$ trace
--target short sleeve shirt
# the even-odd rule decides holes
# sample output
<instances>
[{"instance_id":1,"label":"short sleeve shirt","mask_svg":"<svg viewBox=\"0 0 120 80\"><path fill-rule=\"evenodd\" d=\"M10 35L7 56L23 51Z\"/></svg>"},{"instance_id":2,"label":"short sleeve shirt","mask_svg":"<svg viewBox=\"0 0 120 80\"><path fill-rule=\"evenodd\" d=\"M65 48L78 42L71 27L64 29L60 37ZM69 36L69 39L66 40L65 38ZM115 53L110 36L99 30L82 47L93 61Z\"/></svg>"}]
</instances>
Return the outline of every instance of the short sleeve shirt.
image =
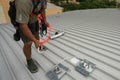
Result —
<instances>
[{"instance_id":1,"label":"short sleeve shirt","mask_svg":"<svg viewBox=\"0 0 120 80\"><path fill-rule=\"evenodd\" d=\"M15 5L16 3L16 22L20 23L24 23L28 24L29 23L33 23L37 21L37 15L31 16L29 15L31 14L33 10L33 6L35 5L32 4L32 0L16 0ZM48 1L44 0L44 4L43 8L46 9L46 6L47 2ZM37 1L37 0L34 0L36 5ZM40 10L41 9L41 5L39 5Z\"/></svg>"}]
</instances>

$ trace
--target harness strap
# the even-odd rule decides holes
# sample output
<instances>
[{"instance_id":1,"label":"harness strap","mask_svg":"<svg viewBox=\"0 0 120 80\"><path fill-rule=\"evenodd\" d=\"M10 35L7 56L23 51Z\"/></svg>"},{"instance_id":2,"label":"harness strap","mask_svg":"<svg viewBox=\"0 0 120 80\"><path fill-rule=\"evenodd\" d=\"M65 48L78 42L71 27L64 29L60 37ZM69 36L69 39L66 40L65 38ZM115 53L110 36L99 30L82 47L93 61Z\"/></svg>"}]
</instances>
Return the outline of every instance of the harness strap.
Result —
<instances>
[{"instance_id":1,"label":"harness strap","mask_svg":"<svg viewBox=\"0 0 120 80\"><path fill-rule=\"evenodd\" d=\"M38 27L41 28L41 21L42 17L41 14L39 14L37 15L38 19L37 18L38 22Z\"/></svg>"},{"instance_id":2,"label":"harness strap","mask_svg":"<svg viewBox=\"0 0 120 80\"><path fill-rule=\"evenodd\" d=\"M40 42L41 45L43 45L47 43L50 39L50 35L48 33L48 37L45 39L41 41ZM41 28L42 24L41 26L42 21L41 23L42 17L40 13L38 16L37 14L38 20L38 22L39 26L37 27Z\"/></svg>"},{"instance_id":3,"label":"harness strap","mask_svg":"<svg viewBox=\"0 0 120 80\"><path fill-rule=\"evenodd\" d=\"M47 43L50 39L50 35L48 35L48 37L44 40L40 41L40 44L43 45Z\"/></svg>"},{"instance_id":4,"label":"harness strap","mask_svg":"<svg viewBox=\"0 0 120 80\"><path fill-rule=\"evenodd\" d=\"M38 25L38 26L40 29L42 25L42 21L41 20L43 19L40 13L39 14L35 14L34 11L35 9L38 5L40 1L36 3L38 4L36 5L35 6L35 2L36 1L32 0L32 4L34 7L32 13L29 15L32 16L37 15ZM39 44L43 45L47 43L50 39L50 35L48 33L48 37L45 39L39 42L41 43ZM42 9L45 3L44 4L44 0L41 0L41 9ZM49 28L51 27L47 26L49 30Z\"/></svg>"},{"instance_id":5,"label":"harness strap","mask_svg":"<svg viewBox=\"0 0 120 80\"><path fill-rule=\"evenodd\" d=\"M36 1L32 0L32 4L34 7L35 3L35 2Z\"/></svg>"}]
</instances>

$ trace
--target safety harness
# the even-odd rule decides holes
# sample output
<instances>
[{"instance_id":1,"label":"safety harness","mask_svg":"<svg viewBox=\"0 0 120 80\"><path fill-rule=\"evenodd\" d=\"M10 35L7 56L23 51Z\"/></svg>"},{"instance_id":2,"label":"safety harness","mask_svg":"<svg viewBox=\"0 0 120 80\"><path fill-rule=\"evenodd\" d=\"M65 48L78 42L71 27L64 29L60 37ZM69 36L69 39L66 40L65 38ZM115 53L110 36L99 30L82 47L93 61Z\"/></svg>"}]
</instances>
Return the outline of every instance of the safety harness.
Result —
<instances>
[{"instance_id":1,"label":"safety harness","mask_svg":"<svg viewBox=\"0 0 120 80\"><path fill-rule=\"evenodd\" d=\"M41 0L39 0L36 5L34 0L32 0L32 4L34 7L32 13L29 15L31 16L37 15L38 20L37 18L38 25L40 32L40 37L46 36L48 37L43 40L40 40L40 44L43 45L47 43L50 39L50 34L47 34L47 28L51 28L50 26L45 26L43 22L42 23L42 19L43 19L41 14L40 14L43 9L45 3L44 0L39 1ZM40 10L36 10L40 3L41 7L41 9ZM50 30L51 29L49 29L49 30Z\"/></svg>"}]
</instances>

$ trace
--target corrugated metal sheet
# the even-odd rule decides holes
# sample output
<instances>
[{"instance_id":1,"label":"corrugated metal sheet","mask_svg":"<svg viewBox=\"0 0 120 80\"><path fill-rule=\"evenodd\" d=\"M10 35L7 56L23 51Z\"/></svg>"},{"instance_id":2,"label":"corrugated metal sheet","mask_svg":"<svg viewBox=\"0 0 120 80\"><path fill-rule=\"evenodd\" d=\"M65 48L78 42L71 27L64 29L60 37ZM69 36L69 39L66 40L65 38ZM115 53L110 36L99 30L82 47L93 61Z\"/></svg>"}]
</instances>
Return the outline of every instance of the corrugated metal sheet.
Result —
<instances>
[{"instance_id":1,"label":"corrugated metal sheet","mask_svg":"<svg viewBox=\"0 0 120 80\"><path fill-rule=\"evenodd\" d=\"M0 80L49 80L47 76L45 75L49 68L53 66L63 60L64 58L75 57L83 59L86 59L96 64L96 69L91 73L89 77L85 77L79 73L75 71L74 66L70 64L69 60L63 62L64 65L68 67L71 71L66 74L61 80L120 80L120 33L120 14L120 10L116 9L94 9L92 10L81 10L68 12L55 15L51 16L47 16L48 20L54 28L65 32L65 35L57 39L53 40L52 40L48 43L46 45L48 48L48 50L42 54L38 53L34 46L34 44L32 48L33 52L32 56L38 63L39 68L39 72L35 73L36 74L31 74L27 68L25 58L23 54L22 49L23 44L22 41L16 43L13 39L13 35L15 31L11 24L1 24L0 27Z\"/></svg>"}]
</instances>

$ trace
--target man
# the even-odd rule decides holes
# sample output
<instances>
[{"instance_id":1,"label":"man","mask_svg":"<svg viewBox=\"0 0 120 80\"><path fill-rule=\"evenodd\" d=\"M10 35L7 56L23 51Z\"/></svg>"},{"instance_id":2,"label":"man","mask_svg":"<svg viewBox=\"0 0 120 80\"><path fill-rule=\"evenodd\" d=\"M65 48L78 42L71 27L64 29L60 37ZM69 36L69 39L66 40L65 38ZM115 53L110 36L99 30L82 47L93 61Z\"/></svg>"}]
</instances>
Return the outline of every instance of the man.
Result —
<instances>
[{"instance_id":1,"label":"man","mask_svg":"<svg viewBox=\"0 0 120 80\"><path fill-rule=\"evenodd\" d=\"M25 55L27 62L28 70L29 68L30 72L34 73L38 71L38 69L36 65L31 57L31 46L34 41L35 48L36 47L37 49L40 45L41 47L39 40L38 27L37 18L38 20L37 15L37 13L41 13L43 19L42 20L43 23L47 26L49 25L46 19L46 15L45 11L46 7L46 2L47 4L46 0L16 0L15 5L16 3L16 22L18 22L20 27L21 32L20 33L22 41L24 42L23 51ZM33 12L35 12L35 14L31 16L29 15Z\"/></svg>"}]
</instances>

